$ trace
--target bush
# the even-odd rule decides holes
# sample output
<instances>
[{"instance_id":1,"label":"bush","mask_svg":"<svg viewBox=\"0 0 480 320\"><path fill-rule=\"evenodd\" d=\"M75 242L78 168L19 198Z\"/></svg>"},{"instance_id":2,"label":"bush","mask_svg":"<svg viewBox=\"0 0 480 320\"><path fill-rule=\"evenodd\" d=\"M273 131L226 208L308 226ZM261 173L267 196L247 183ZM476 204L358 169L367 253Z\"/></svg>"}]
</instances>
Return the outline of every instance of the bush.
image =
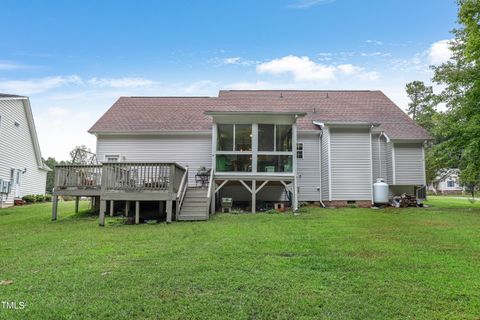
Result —
<instances>
[{"instance_id":1,"label":"bush","mask_svg":"<svg viewBox=\"0 0 480 320\"><path fill-rule=\"evenodd\" d=\"M41 194L37 194L36 196L35 194L36 202L44 202L45 200L45 196Z\"/></svg>"},{"instance_id":2,"label":"bush","mask_svg":"<svg viewBox=\"0 0 480 320\"><path fill-rule=\"evenodd\" d=\"M44 201L49 202L53 201L52 200L52 195L50 194L46 194L44 198Z\"/></svg>"},{"instance_id":3,"label":"bush","mask_svg":"<svg viewBox=\"0 0 480 320\"><path fill-rule=\"evenodd\" d=\"M35 203L36 201L36 196L34 195L26 195L22 197L22 201L23 200L27 203Z\"/></svg>"}]
</instances>

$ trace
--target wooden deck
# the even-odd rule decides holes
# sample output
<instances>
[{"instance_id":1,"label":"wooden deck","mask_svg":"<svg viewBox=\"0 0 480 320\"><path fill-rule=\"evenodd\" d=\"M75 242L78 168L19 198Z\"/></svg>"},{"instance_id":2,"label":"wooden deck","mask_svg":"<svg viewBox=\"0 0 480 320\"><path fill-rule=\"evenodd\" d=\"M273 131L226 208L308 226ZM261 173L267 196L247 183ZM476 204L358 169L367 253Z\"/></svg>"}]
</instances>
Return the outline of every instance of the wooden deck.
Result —
<instances>
[{"instance_id":1,"label":"wooden deck","mask_svg":"<svg viewBox=\"0 0 480 320\"><path fill-rule=\"evenodd\" d=\"M175 204L176 214L180 211L187 187L188 167L184 167L176 163L136 162L112 162L99 165L56 165L54 184L52 216L52 220L56 220L58 207L58 196L75 196L77 203L80 196L92 197L92 202L98 205L100 225L104 225L107 203L109 201L111 215L113 215L114 201L125 201L125 212L127 216L131 202L135 202L135 222L139 223L139 214L140 201L160 201L159 211L165 210L167 223L172 220L172 211Z\"/></svg>"}]
</instances>

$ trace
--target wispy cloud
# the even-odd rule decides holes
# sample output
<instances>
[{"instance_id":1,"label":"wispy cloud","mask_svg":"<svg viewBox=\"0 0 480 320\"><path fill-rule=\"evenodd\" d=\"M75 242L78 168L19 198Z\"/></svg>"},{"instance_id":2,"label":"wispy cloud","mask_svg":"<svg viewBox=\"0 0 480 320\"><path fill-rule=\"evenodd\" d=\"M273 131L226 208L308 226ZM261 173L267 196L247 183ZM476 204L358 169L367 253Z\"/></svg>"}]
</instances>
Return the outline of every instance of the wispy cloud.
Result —
<instances>
[{"instance_id":1,"label":"wispy cloud","mask_svg":"<svg viewBox=\"0 0 480 320\"><path fill-rule=\"evenodd\" d=\"M92 86L99 87L123 88L128 88L149 87L158 84L158 82L153 80L137 77L132 77L110 78L97 78L95 77L88 80L87 83Z\"/></svg>"},{"instance_id":2,"label":"wispy cloud","mask_svg":"<svg viewBox=\"0 0 480 320\"><path fill-rule=\"evenodd\" d=\"M296 9L306 9L314 6L327 4L335 2L337 0L299 0L289 5L288 7Z\"/></svg>"},{"instance_id":3,"label":"wispy cloud","mask_svg":"<svg viewBox=\"0 0 480 320\"><path fill-rule=\"evenodd\" d=\"M44 92L48 90L68 85L75 84L82 84L83 82L81 78L75 75L69 76L58 76L39 78L35 79L21 80L12 80L0 81L0 91L8 93L28 94L32 94Z\"/></svg>"},{"instance_id":4,"label":"wispy cloud","mask_svg":"<svg viewBox=\"0 0 480 320\"><path fill-rule=\"evenodd\" d=\"M371 44L378 45L382 45L383 43L383 42L379 40L369 39L365 41L366 43Z\"/></svg>"},{"instance_id":5,"label":"wispy cloud","mask_svg":"<svg viewBox=\"0 0 480 320\"><path fill-rule=\"evenodd\" d=\"M35 67L33 66L27 65L14 62L10 61L0 60L0 70L5 70L3 71L12 70L27 69Z\"/></svg>"},{"instance_id":6,"label":"wispy cloud","mask_svg":"<svg viewBox=\"0 0 480 320\"><path fill-rule=\"evenodd\" d=\"M209 62L214 64L218 66L232 65L245 66L250 66L255 65L261 63L261 61L249 59L237 56L232 56L234 57L218 58L214 58L209 60Z\"/></svg>"}]
</instances>

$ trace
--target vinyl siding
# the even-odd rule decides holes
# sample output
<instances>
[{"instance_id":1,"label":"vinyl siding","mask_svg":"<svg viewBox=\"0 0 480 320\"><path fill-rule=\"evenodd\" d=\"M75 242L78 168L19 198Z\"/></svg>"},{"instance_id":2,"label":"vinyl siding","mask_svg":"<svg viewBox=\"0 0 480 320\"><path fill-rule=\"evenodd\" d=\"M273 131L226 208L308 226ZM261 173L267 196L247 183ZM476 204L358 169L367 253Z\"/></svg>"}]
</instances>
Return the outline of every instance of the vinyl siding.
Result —
<instances>
[{"instance_id":1,"label":"vinyl siding","mask_svg":"<svg viewBox=\"0 0 480 320\"><path fill-rule=\"evenodd\" d=\"M371 200L372 192L371 135L369 129L339 129L335 128L330 131L330 135L331 145L330 149L331 153L331 186L332 200Z\"/></svg>"},{"instance_id":2,"label":"vinyl siding","mask_svg":"<svg viewBox=\"0 0 480 320\"><path fill-rule=\"evenodd\" d=\"M381 178L385 179L385 181L388 179L387 174L387 143L385 137L378 134L372 136L372 159L373 181L371 182L376 182L376 179Z\"/></svg>"},{"instance_id":3,"label":"vinyl siding","mask_svg":"<svg viewBox=\"0 0 480 320\"><path fill-rule=\"evenodd\" d=\"M189 166L189 185L195 185L195 175L199 167L204 166L211 169L211 135L205 135L139 136L97 136L97 156L99 161L104 161L106 155L120 155L122 161L132 162L138 161L178 162L180 165Z\"/></svg>"},{"instance_id":4,"label":"vinyl siding","mask_svg":"<svg viewBox=\"0 0 480 320\"><path fill-rule=\"evenodd\" d=\"M330 177L329 166L329 155L328 155L330 140L330 135L329 128L324 127L322 136L321 151L321 180L322 200L326 201L330 200L329 197L329 181Z\"/></svg>"},{"instance_id":5,"label":"vinyl siding","mask_svg":"<svg viewBox=\"0 0 480 320\"><path fill-rule=\"evenodd\" d=\"M0 179L6 180L10 181L10 172L11 168L18 169L26 172L20 174L20 188L19 193L20 197L29 194L45 194L46 186L46 171L39 169L28 122L24 106L22 100L0 100L0 167ZM15 185L13 183L11 193L7 195L0 195L0 206L6 207L12 205L15 195ZM15 122L20 123L19 127L15 126Z\"/></svg>"},{"instance_id":6,"label":"vinyl siding","mask_svg":"<svg viewBox=\"0 0 480 320\"><path fill-rule=\"evenodd\" d=\"M419 143L414 144L412 143L394 143L395 161L395 185L424 185L425 183L424 178L425 172L423 152L423 144Z\"/></svg>"},{"instance_id":7,"label":"vinyl siding","mask_svg":"<svg viewBox=\"0 0 480 320\"><path fill-rule=\"evenodd\" d=\"M298 138L298 142L303 144L304 151L303 154L303 159L297 159L297 167L298 179L297 181L299 189L299 201L320 201L320 192L317 188L321 187L320 178L319 137L320 131L316 134L307 134L309 135L299 133Z\"/></svg>"}]
</instances>

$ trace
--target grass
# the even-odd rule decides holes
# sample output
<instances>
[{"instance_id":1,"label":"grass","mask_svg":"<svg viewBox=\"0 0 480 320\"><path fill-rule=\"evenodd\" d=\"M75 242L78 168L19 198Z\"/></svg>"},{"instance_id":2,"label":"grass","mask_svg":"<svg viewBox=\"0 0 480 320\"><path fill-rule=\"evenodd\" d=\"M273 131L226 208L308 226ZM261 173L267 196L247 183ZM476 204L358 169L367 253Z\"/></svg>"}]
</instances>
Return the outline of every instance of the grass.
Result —
<instances>
[{"instance_id":1,"label":"grass","mask_svg":"<svg viewBox=\"0 0 480 320\"><path fill-rule=\"evenodd\" d=\"M427 208L373 210L369 209L303 209L299 217L288 214L219 214L208 222L161 224L130 226L120 224L118 219L107 218L107 227L98 227L97 218L85 212L74 215L72 202L60 204L59 220L51 223L49 203L0 210L0 280L14 280L13 284L0 286L0 301L27 302L24 310L10 310L0 307L0 319L297 319L332 319L453 318L478 319L480 312L480 202L472 205L468 200L432 197Z\"/></svg>"}]
</instances>

